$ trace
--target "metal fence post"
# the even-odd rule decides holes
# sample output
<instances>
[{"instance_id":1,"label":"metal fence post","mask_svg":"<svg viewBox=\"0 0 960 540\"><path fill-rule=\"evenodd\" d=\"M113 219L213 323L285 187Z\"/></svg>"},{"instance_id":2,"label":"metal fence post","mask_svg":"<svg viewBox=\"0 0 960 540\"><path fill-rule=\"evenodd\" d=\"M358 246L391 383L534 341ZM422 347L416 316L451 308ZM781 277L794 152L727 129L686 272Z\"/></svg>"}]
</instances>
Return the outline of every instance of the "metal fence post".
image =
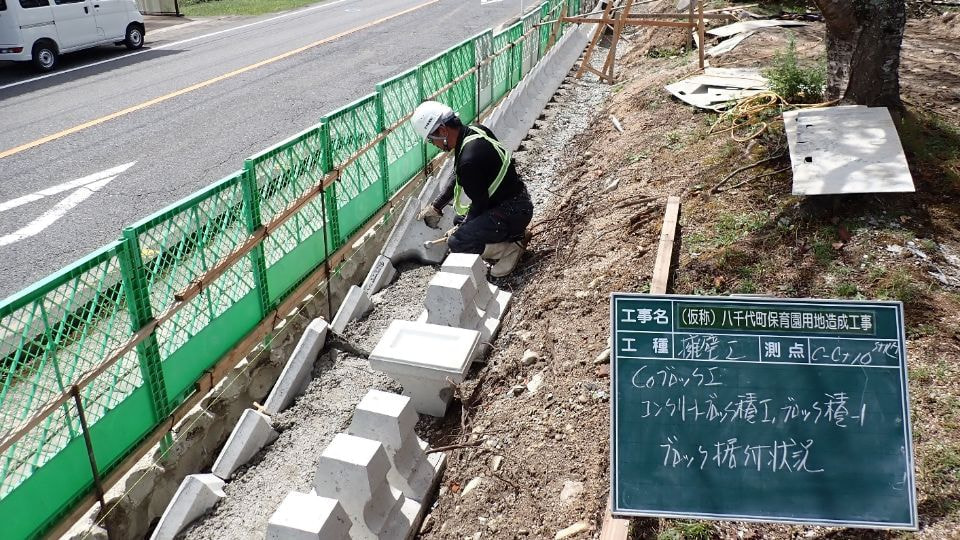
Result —
<instances>
[{"instance_id":1,"label":"metal fence post","mask_svg":"<svg viewBox=\"0 0 960 540\"><path fill-rule=\"evenodd\" d=\"M262 226L259 191L256 179L255 166L250 160L246 160L240 182L244 201L244 216L248 233L253 234ZM261 318L265 317L272 307L267 283L266 266L264 251L265 240L257 244L249 254L254 281L259 301Z\"/></svg>"},{"instance_id":2,"label":"metal fence post","mask_svg":"<svg viewBox=\"0 0 960 540\"><path fill-rule=\"evenodd\" d=\"M377 146L380 174L382 182L383 192L383 203L385 204L389 199L391 194L387 150L388 152L387 139L386 135ZM375 101L376 107L376 129L378 134L382 133L386 126L386 115L384 101L382 92L377 92Z\"/></svg>"},{"instance_id":3,"label":"metal fence post","mask_svg":"<svg viewBox=\"0 0 960 540\"><path fill-rule=\"evenodd\" d=\"M123 241L118 248L118 252L123 286L126 291L127 304L131 319L131 331L136 333L153 320L153 316L145 268L142 258L139 238L135 229L127 226L123 231ZM168 416L172 409L172 405L167 393L161 363L160 352L155 330L136 346L142 376L149 389L155 422L159 422Z\"/></svg>"},{"instance_id":4,"label":"metal fence post","mask_svg":"<svg viewBox=\"0 0 960 540\"><path fill-rule=\"evenodd\" d=\"M323 194L325 207L325 217L329 223L330 241L327 256L341 247L342 243L338 213L336 194L340 177L340 170L336 175L336 180L330 184ZM330 126L324 122L320 129L320 133L322 152L322 171L326 173L334 170L333 157L333 146L331 141Z\"/></svg>"}]
</instances>

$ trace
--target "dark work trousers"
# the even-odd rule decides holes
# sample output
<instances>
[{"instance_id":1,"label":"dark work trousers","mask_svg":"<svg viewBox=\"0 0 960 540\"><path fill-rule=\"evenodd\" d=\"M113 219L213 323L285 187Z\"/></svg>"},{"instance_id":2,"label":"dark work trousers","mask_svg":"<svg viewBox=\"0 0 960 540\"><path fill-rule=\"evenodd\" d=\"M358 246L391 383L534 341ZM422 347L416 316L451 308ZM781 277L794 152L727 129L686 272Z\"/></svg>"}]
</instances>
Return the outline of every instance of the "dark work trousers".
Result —
<instances>
[{"instance_id":1,"label":"dark work trousers","mask_svg":"<svg viewBox=\"0 0 960 540\"><path fill-rule=\"evenodd\" d=\"M481 214L462 223L457 230L448 240L448 246L452 252L481 254L487 244L522 240L527 226L532 219L533 207L531 199L525 187L520 194L505 201Z\"/></svg>"}]
</instances>

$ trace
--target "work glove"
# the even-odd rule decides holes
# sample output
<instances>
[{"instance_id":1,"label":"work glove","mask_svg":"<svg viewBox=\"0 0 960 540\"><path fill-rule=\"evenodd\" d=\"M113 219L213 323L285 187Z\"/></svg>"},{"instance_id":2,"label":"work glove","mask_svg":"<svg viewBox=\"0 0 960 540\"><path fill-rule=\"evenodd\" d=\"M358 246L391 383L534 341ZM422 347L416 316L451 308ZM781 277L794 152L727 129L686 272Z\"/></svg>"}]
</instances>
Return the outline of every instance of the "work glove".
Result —
<instances>
[{"instance_id":1,"label":"work glove","mask_svg":"<svg viewBox=\"0 0 960 540\"><path fill-rule=\"evenodd\" d=\"M417 220L423 220L427 226L434 229L438 228L439 222L442 215L432 204L427 204L419 213L417 216Z\"/></svg>"},{"instance_id":2,"label":"work glove","mask_svg":"<svg viewBox=\"0 0 960 540\"><path fill-rule=\"evenodd\" d=\"M450 229L445 233L444 238L448 239L459 229L459 225L456 225Z\"/></svg>"}]
</instances>

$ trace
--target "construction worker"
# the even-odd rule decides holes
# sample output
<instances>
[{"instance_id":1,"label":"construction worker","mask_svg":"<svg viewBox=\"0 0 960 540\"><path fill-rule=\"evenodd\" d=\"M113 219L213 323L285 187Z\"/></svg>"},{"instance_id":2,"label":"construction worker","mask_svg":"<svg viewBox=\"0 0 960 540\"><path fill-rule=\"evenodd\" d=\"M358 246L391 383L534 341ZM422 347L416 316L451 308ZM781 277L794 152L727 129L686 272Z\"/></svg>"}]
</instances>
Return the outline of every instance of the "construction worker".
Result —
<instances>
[{"instance_id":1,"label":"construction worker","mask_svg":"<svg viewBox=\"0 0 960 540\"><path fill-rule=\"evenodd\" d=\"M493 277L504 277L514 270L524 250L526 228L532 218L533 206L526 188L517 173L510 154L495 137L491 130L481 125L464 125L454 111L448 106L435 101L426 101L416 108L411 119L414 130L425 140L444 151L454 151L454 179L441 194L423 208L417 217L433 228L439 221L444 207L452 201L456 215L454 222L457 226L448 233L447 243L452 252L480 254L483 259L495 261L490 272ZM471 199L468 207L460 200L463 192Z\"/></svg>"}]
</instances>

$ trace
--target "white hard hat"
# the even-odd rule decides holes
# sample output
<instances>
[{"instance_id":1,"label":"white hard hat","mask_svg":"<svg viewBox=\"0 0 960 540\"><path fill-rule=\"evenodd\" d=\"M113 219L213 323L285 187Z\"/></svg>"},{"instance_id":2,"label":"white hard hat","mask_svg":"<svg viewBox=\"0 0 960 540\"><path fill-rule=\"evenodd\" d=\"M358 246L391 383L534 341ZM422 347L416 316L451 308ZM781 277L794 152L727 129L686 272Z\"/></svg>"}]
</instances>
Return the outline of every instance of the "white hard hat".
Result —
<instances>
[{"instance_id":1,"label":"white hard hat","mask_svg":"<svg viewBox=\"0 0 960 540\"><path fill-rule=\"evenodd\" d=\"M434 132L438 127L456 116L455 112L448 106L442 103L434 101L425 101L418 106L413 113L411 120L413 128L422 139L426 140L428 136Z\"/></svg>"}]
</instances>

